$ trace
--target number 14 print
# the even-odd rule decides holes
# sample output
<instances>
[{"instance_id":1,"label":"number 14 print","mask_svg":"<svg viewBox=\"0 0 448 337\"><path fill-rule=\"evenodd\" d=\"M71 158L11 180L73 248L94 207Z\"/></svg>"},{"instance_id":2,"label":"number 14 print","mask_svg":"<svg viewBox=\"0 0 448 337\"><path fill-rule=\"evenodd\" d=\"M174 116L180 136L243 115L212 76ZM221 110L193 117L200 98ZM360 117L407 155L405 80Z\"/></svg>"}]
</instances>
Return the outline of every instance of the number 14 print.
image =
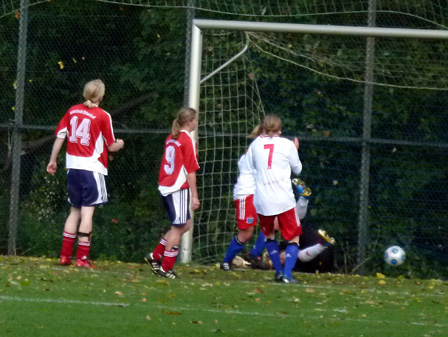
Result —
<instances>
[{"instance_id":1,"label":"number 14 print","mask_svg":"<svg viewBox=\"0 0 448 337\"><path fill-rule=\"evenodd\" d=\"M90 135L90 130L91 120L87 118L84 118L78 126L78 118L79 117L75 116L70 119L71 130L70 134L69 141L73 143L77 143L79 138L81 144L87 146L89 145Z\"/></svg>"}]
</instances>

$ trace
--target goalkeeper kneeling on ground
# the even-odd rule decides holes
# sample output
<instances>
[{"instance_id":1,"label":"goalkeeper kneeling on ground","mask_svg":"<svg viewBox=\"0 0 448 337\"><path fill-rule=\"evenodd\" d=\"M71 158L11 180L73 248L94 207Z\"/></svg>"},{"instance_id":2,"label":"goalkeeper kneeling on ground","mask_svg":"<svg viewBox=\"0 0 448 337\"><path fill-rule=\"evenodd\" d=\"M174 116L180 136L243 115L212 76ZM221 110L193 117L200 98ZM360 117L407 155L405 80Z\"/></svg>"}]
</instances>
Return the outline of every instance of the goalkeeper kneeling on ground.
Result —
<instances>
[{"instance_id":1,"label":"goalkeeper kneeling on ground","mask_svg":"<svg viewBox=\"0 0 448 337\"><path fill-rule=\"evenodd\" d=\"M297 262L293 271L314 273L319 272L319 273L332 272L334 268L334 248L335 240L331 237L323 230L317 230L304 219L306 215L311 189L305 186L304 182L298 179L293 179L292 183L295 188L294 190L298 198L296 206L296 212L301 220L302 230L299 243L300 248ZM265 236L261 232L249 254L253 257L259 257L264 249ZM280 258L283 265L285 258L285 249L288 242L282 242L279 247L280 249ZM266 265L272 267L272 263L269 258L269 255L265 252L261 260ZM240 267L247 267L239 261L234 260L234 264ZM250 264L251 269L267 269L261 268L257 265Z\"/></svg>"}]
</instances>

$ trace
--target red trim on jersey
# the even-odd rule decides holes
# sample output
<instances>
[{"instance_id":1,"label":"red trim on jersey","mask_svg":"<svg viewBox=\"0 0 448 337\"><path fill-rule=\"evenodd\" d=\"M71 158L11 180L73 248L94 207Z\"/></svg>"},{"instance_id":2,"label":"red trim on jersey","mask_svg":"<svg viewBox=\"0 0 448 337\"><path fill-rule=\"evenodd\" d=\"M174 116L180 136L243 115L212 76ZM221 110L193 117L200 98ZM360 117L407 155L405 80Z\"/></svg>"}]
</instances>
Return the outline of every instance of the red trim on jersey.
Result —
<instances>
[{"instance_id":1,"label":"red trim on jersey","mask_svg":"<svg viewBox=\"0 0 448 337\"><path fill-rule=\"evenodd\" d=\"M178 138L173 140L171 133L166 139L165 144L165 149L159 172L159 188L164 196L175 191L188 188L188 184L186 178L189 173L196 172L199 168L194 142L187 131L182 130Z\"/></svg>"},{"instance_id":2,"label":"red trim on jersey","mask_svg":"<svg viewBox=\"0 0 448 337\"><path fill-rule=\"evenodd\" d=\"M58 138L63 138L67 137L67 155L66 168L82 169L90 171L95 171L103 174L107 174L108 158L107 146L112 144L115 140L113 133L112 121L110 115L99 107L89 108L83 104L79 104L70 108L57 126L55 133Z\"/></svg>"}]
</instances>

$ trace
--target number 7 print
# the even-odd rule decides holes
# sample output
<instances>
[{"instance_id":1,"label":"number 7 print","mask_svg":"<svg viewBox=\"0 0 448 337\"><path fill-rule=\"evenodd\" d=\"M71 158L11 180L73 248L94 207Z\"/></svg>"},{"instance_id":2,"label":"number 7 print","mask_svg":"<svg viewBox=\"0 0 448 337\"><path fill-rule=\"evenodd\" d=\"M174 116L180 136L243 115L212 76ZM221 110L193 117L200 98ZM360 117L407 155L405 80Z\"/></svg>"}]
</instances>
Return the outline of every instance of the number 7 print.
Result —
<instances>
[{"instance_id":1,"label":"number 7 print","mask_svg":"<svg viewBox=\"0 0 448 337\"><path fill-rule=\"evenodd\" d=\"M274 148L274 144L265 144L264 147L264 149L268 149L269 150L268 163L268 169L271 169L272 167L272 161Z\"/></svg>"}]
</instances>

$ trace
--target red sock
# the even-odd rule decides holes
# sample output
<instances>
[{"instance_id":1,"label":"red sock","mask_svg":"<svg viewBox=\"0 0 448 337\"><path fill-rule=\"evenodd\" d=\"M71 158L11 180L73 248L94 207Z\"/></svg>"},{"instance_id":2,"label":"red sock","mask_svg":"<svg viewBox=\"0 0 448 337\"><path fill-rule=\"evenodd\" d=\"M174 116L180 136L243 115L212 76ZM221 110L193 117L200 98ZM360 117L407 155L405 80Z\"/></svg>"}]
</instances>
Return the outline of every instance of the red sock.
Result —
<instances>
[{"instance_id":1,"label":"red sock","mask_svg":"<svg viewBox=\"0 0 448 337\"><path fill-rule=\"evenodd\" d=\"M75 244L76 233L69 233L64 231L63 236L62 248L61 251L60 256L71 258L73 252L74 242Z\"/></svg>"},{"instance_id":2,"label":"red sock","mask_svg":"<svg viewBox=\"0 0 448 337\"><path fill-rule=\"evenodd\" d=\"M174 265L178 254L179 248L176 246L175 246L170 250L172 251L164 251L164 255L162 263L162 267L164 271L167 271L172 269Z\"/></svg>"},{"instance_id":3,"label":"red sock","mask_svg":"<svg viewBox=\"0 0 448 337\"><path fill-rule=\"evenodd\" d=\"M157 260L161 260L163 255L164 255L165 248L166 244L166 239L164 238L162 238L160 242L156 247L153 252L153 257Z\"/></svg>"},{"instance_id":4,"label":"red sock","mask_svg":"<svg viewBox=\"0 0 448 337\"><path fill-rule=\"evenodd\" d=\"M78 241L77 258L78 259L87 259L89 254L91 241Z\"/></svg>"}]
</instances>

